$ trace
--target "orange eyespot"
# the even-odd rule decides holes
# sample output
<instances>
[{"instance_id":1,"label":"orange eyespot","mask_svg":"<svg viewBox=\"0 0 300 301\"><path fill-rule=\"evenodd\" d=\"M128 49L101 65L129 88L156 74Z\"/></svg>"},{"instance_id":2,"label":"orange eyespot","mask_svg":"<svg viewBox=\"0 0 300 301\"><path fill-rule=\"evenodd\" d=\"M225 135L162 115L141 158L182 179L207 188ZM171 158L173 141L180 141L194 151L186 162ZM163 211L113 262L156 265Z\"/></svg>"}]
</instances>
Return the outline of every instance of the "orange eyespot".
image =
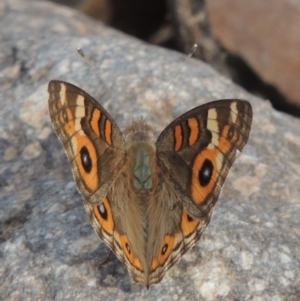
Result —
<instances>
[{"instance_id":1,"label":"orange eyespot","mask_svg":"<svg viewBox=\"0 0 300 301\"><path fill-rule=\"evenodd\" d=\"M128 241L128 237L125 235L119 235L119 241L122 249L126 257L132 265L136 267L138 270L143 271L143 268L140 260L134 255L129 239Z\"/></svg>"},{"instance_id":2,"label":"orange eyespot","mask_svg":"<svg viewBox=\"0 0 300 301\"><path fill-rule=\"evenodd\" d=\"M94 206L94 215L98 221L101 225L104 231L108 233L112 233L114 229L114 222L112 216L112 212L110 204L107 198L105 198L102 203L102 204Z\"/></svg>"},{"instance_id":3,"label":"orange eyespot","mask_svg":"<svg viewBox=\"0 0 300 301\"><path fill-rule=\"evenodd\" d=\"M157 257L152 262L150 268L150 270L154 270L159 266L163 266L169 257L176 243L177 238L175 234L175 236L166 235L161 245L160 251Z\"/></svg>"},{"instance_id":4,"label":"orange eyespot","mask_svg":"<svg viewBox=\"0 0 300 301\"><path fill-rule=\"evenodd\" d=\"M192 196L194 201L198 204L204 201L208 195L212 190L217 180L218 175L217 164L217 157L219 153L217 149L205 149L195 158L192 169L193 169L192 178Z\"/></svg>"},{"instance_id":5,"label":"orange eyespot","mask_svg":"<svg viewBox=\"0 0 300 301\"><path fill-rule=\"evenodd\" d=\"M185 236L190 234L193 233L199 224L200 220L196 219L194 219L189 215L188 214L186 210L183 210L181 221L181 228Z\"/></svg>"},{"instance_id":6,"label":"orange eyespot","mask_svg":"<svg viewBox=\"0 0 300 301\"><path fill-rule=\"evenodd\" d=\"M75 158L79 173L83 181L87 188L91 191L95 191L98 187L100 181L98 172L97 163L99 159L94 145L88 137L89 136L81 135L77 134L72 137L72 143L74 152L79 154Z\"/></svg>"}]
</instances>

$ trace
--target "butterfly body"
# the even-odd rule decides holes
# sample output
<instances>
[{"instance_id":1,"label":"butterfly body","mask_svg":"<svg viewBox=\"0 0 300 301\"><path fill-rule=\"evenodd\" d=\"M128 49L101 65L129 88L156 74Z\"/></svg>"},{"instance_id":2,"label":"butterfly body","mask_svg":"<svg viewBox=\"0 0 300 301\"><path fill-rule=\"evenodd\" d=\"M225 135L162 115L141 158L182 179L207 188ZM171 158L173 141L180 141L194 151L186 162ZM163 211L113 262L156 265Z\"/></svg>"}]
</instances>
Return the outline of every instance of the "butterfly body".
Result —
<instances>
[{"instance_id":1,"label":"butterfly body","mask_svg":"<svg viewBox=\"0 0 300 301\"><path fill-rule=\"evenodd\" d=\"M105 242L125 265L134 280L148 286L161 281L166 272L198 241L209 222L222 185L235 156L236 150L241 150L247 142L252 120L252 110L249 102L238 100L223 100L214 102L195 108L176 119L161 133L155 142L153 130L144 120L136 121L122 133L114 121L102 106L83 90L68 83L57 81L51 81L48 87L50 116L56 132L64 145L73 168L73 173L78 187L83 196L85 208L96 232Z\"/></svg>"}]
</instances>

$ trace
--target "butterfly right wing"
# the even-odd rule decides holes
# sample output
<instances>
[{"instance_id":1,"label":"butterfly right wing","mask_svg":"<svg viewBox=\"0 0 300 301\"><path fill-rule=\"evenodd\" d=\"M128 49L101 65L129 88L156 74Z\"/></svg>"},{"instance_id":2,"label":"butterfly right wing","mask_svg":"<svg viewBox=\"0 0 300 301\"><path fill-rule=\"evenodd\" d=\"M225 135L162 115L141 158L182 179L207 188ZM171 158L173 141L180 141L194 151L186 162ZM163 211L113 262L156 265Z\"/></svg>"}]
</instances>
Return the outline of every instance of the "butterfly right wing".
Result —
<instances>
[{"instance_id":1,"label":"butterfly right wing","mask_svg":"<svg viewBox=\"0 0 300 301\"><path fill-rule=\"evenodd\" d=\"M207 213L211 211L217 200L221 189L229 170L235 159L236 152L243 149L248 140L251 128L252 118L252 109L251 104L247 101L235 99L225 99L208 103L193 109L179 117L175 120L162 132L157 141L158 163L173 187L182 196L181 201L191 217L198 218L205 217Z\"/></svg>"},{"instance_id":2,"label":"butterfly right wing","mask_svg":"<svg viewBox=\"0 0 300 301\"><path fill-rule=\"evenodd\" d=\"M162 132L157 141L157 160L160 171L160 177L158 190L149 214L149 222L155 221L149 227L148 249L149 267L148 285L159 282L170 268L179 260L181 256L197 242L210 221L213 209L229 169L233 163L237 150L242 150L246 143L250 132L252 117L252 109L250 103L246 101L232 99L212 102L194 109L177 118Z\"/></svg>"}]
</instances>

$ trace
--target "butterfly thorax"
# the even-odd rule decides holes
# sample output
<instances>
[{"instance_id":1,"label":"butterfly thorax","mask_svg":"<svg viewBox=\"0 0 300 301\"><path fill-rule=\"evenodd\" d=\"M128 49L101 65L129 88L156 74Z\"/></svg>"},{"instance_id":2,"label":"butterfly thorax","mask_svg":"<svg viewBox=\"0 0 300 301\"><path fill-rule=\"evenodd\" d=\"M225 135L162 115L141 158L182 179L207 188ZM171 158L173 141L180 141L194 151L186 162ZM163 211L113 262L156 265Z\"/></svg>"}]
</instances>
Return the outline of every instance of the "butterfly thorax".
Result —
<instances>
[{"instance_id":1,"label":"butterfly thorax","mask_svg":"<svg viewBox=\"0 0 300 301\"><path fill-rule=\"evenodd\" d=\"M128 156L127 159L128 168L130 183L131 188L138 194L147 194L155 189L156 185L156 168L157 164L156 159L156 151L155 147L153 131L151 127L145 123L143 119L134 123L125 130L125 142L126 152Z\"/></svg>"}]
</instances>

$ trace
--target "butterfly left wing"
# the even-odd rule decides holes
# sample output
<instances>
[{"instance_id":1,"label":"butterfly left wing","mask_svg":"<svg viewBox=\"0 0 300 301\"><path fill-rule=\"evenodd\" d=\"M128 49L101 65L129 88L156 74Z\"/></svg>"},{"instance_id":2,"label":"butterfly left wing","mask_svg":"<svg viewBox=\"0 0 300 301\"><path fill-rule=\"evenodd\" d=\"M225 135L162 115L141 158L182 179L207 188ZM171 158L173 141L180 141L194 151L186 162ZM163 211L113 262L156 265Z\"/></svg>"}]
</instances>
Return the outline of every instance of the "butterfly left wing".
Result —
<instances>
[{"instance_id":1,"label":"butterfly left wing","mask_svg":"<svg viewBox=\"0 0 300 301\"><path fill-rule=\"evenodd\" d=\"M124 163L125 158L124 141L123 136L119 128L107 111L91 96L83 90L69 83L56 80L51 80L48 85L49 99L49 107L50 117L56 133L64 145L67 155L72 166L73 173L77 186L83 197L87 202L100 204L106 196L108 190L119 173Z\"/></svg>"},{"instance_id":2,"label":"butterfly left wing","mask_svg":"<svg viewBox=\"0 0 300 301\"><path fill-rule=\"evenodd\" d=\"M144 282L144 268L145 264L142 257L144 236L142 218L135 200L135 196L129 188L126 168L126 164L128 155L126 151L123 136L116 123L104 108L91 96L83 90L69 83L54 80L49 82L49 107L50 115L55 131L65 147L69 160L72 165L73 173L78 187L83 196L84 205L95 231L99 236L126 266L134 279L139 282Z\"/></svg>"},{"instance_id":3,"label":"butterfly left wing","mask_svg":"<svg viewBox=\"0 0 300 301\"><path fill-rule=\"evenodd\" d=\"M85 208L90 218L92 224L98 236L102 239L118 258L126 267L131 276L136 282L145 283L145 262L143 254L144 254L144 240L143 221L139 209L134 199L134 195L128 186L127 178L122 172L116 179L113 186L108 191L108 193L101 204L93 204L84 200Z\"/></svg>"},{"instance_id":4,"label":"butterfly left wing","mask_svg":"<svg viewBox=\"0 0 300 301\"><path fill-rule=\"evenodd\" d=\"M216 202L223 184L230 168L234 161L237 150L241 151L247 142L251 128L252 116L252 107L248 101L232 99L211 102L193 109L179 117L168 126L160 135L156 143L157 151L158 164L174 188L181 196L181 201L190 216L194 218L200 218L204 217L209 213Z\"/></svg>"}]
</instances>

